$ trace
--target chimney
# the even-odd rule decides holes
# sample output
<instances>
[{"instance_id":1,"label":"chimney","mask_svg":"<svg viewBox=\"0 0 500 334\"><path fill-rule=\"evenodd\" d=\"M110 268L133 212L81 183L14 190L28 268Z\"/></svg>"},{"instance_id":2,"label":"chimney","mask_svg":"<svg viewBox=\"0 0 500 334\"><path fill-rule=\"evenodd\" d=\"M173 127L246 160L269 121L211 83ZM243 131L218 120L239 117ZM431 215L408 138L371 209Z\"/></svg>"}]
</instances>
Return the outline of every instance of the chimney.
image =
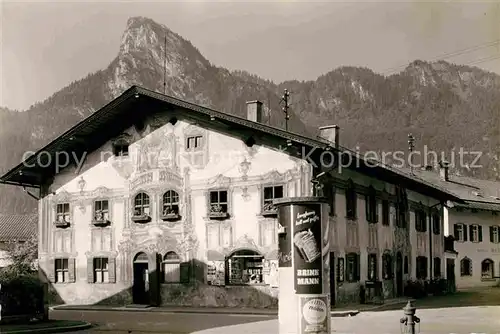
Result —
<instances>
[{"instance_id":1,"label":"chimney","mask_svg":"<svg viewBox=\"0 0 500 334\"><path fill-rule=\"evenodd\" d=\"M247 104L247 119L251 121L261 123L262 121L262 107L263 103L257 100L253 101L248 101Z\"/></svg>"},{"instance_id":2,"label":"chimney","mask_svg":"<svg viewBox=\"0 0 500 334\"><path fill-rule=\"evenodd\" d=\"M330 125L326 126L319 127L320 133L319 137L320 136L321 138L331 142L334 144L335 148L339 148L339 126L337 125Z\"/></svg>"},{"instance_id":3,"label":"chimney","mask_svg":"<svg viewBox=\"0 0 500 334\"><path fill-rule=\"evenodd\" d=\"M446 161L440 161L439 164L439 171L441 180L445 181L449 181L449 163Z\"/></svg>"}]
</instances>

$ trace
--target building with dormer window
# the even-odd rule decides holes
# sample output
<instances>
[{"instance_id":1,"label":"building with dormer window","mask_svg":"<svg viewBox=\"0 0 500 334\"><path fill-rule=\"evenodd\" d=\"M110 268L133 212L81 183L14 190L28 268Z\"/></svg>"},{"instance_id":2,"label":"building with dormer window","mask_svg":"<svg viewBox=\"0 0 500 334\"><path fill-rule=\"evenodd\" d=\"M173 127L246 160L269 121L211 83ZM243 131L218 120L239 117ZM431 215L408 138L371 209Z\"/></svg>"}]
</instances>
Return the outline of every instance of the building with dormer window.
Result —
<instances>
[{"instance_id":1,"label":"building with dormer window","mask_svg":"<svg viewBox=\"0 0 500 334\"><path fill-rule=\"evenodd\" d=\"M39 261L41 270L66 304L92 304L96 303L211 306L272 307L277 305L279 241L276 210L272 200L283 197L326 196L329 202L330 266L332 304L358 303L360 286L376 285L385 298L402 296L406 280L443 277L442 269L444 261L443 202L460 199L431 183L416 179L410 174L362 158L339 146L339 127L327 126L320 129L321 138L313 139L268 126L263 123L262 102L248 102L248 118L240 118L134 86L98 111L82 121L1 177L2 183L30 188L39 198ZM68 153L74 163L66 167L57 166L55 157Z\"/></svg>"}]
</instances>

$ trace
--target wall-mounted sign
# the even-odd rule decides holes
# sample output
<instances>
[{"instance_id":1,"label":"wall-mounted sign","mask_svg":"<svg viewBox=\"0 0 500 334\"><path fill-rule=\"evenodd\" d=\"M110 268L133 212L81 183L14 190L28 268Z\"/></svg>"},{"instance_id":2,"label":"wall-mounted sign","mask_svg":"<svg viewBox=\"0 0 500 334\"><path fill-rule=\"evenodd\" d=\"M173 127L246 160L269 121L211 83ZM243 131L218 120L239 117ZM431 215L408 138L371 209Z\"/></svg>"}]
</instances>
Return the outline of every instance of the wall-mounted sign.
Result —
<instances>
[{"instance_id":1,"label":"wall-mounted sign","mask_svg":"<svg viewBox=\"0 0 500 334\"><path fill-rule=\"evenodd\" d=\"M299 330L298 334L330 334L330 305L328 296L300 296L299 309Z\"/></svg>"},{"instance_id":2,"label":"wall-mounted sign","mask_svg":"<svg viewBox=\"0 0 500 334\"><path fill-rule=\"evenodd\" d=\"M294 272L295 290L297 294L319 294L323 293L323 272L322 249L322 237L321 204L305 204L303 205L293 205L291 210L293 215L292 237L294 262Z\"/></svg>"}]
</instances>

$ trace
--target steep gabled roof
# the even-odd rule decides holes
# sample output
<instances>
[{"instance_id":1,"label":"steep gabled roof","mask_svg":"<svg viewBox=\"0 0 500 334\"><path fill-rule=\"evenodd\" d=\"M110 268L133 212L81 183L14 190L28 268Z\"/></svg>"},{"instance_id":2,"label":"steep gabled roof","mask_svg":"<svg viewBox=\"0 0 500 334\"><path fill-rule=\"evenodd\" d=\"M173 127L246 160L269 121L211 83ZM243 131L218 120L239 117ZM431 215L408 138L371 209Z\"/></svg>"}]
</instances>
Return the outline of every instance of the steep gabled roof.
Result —
<instances>
[{"instance_id":1,"label":"steep gabled roof","mask_svg":"<svg viewBox=\"0 0 500 334\"><path fill-rule=\"evenodd\" d=\"M437 171L422 170L418 170L414 171L415 177L432 183L442 188L447 189L448 192L452 193L461 199L464 203L457 203L457 206L466 208L493 211L500 211L500 182L462 176L450 175L447 182L441 178Z\"/></svg>"},{"instance_id":2,"label":"steep gabled roof","mask_svg":"<svg viewBox=\"0 0 500 334\"><path fill-rule=\"evenodd\" d=\"M336 148L327 140L320 138L310 138L264 124L259 123L204 107L137 86L133 86L122 94L93 114L80 122L8 172L0 178L0 183L31 187L39 187L42 182L56 174L54 163L56 152L70 152L78 157L84 152L92 152L111 139L117 136L126 129L143 121L147 116L167 111L177 118L195 121L207 127L238 136L245 140L252 137L258 145L265 145L271 147L290 147L289 154L297 154L299 147L315 151L309 156L318 162L319 155L327 149L338 155L339 159L350 161L351 165L347 167L389 182L402 184L409 188L441 200L461 200L446 189L421 179L417 179L408 173L373 161L366 161L355 152L342 147Z\"/></svg>"},{"instance_id":3,"label":"steep gabled roof","mask_svg":"<svg viewBox=\"0 0 500 334\"><path fill-rule=\"evenodd\" d=\"M38 231L38 214L12 215L8 215L4 214L0 216L0 242L11 241L25 241L31 237L37 235Z\"/></svg>"}]
</instances>

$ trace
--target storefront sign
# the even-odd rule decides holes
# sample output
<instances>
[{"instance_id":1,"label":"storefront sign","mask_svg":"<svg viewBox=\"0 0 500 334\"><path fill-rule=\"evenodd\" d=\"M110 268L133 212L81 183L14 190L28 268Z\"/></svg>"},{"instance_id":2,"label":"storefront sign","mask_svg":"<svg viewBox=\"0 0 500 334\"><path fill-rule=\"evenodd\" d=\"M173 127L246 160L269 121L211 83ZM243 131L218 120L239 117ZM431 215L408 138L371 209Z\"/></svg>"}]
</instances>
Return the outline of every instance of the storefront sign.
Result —
<instances>
[{"instance_id":1,"label":"storefront sign","mask_svg":"<svg viewBox=\"0 0 500 334\"><path fill-rule=\"evenodd\" d=\"M499 254L500 252L500 248L494 248L488 249L481 248L477 249L477 252L481 253L485 253L490 252L495 254Z\"/></svg>"},{"instance_id":2,"label":"storefront sign","mask_svg":"<svg viewBox=\"0 0 500 334\"><path fill-rule=\"evenodd\" d=\"M328 296L300 296L299 309L299 330L298 334L330 334L330 312Z\"/></svg>"},{"instance_id":3,"label":"storefront sign","mask_svg":"<svg viewBox=\"0 0 500 334\"><path fill-rule=\"evenodd\" d=\"M323 293L323 278L322 243L322 237L321 204L305 204L303 205L293 205L291 210L293 215L292 241L294 245L294 270L295 292L298 294L319 294Z\"/></svg>"},{"instance_id":4,"label":"storefront sign","mask_svg":"<svg viewBox=\"0 0 500 334\"><path fill-rule=\"evenodd\" d=\"M292 267L292 258L291 239L291 222L292 218L291 214L292 206L283 206L279 208L279 220L280 230L283 232L278 234L278 244L279 254L278 252L279 267Z\"/></svg>"}]
</instances>

